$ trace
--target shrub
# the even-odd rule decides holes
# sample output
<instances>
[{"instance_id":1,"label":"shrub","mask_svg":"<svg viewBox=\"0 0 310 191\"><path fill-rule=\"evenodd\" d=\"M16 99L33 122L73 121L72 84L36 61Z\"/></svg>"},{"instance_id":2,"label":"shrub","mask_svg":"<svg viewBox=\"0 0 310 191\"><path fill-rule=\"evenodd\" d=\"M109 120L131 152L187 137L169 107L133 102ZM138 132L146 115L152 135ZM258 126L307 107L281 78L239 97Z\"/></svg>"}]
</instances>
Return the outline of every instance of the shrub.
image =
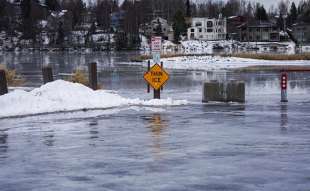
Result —
<instances>
[{"instance_id":1,"label":"shrub","mask_svg":"<svg viewBox=\"0 0 310 191\"><path fill-rule=\"evenodd\" d=\"M78 69L76 70L75 70L71 77L70 81L74 83L78 83L82 84L86 86L90 85L89 84L86 72L84 70Z\"/></svg>"},{"instance_id":2,"label":"shrub","mask_svg":"<svg viewBox=\"0 0 310 191\"><path fill-rule=\"evenodd\" d=\"M12 86L14 87L22 85L25 81L21 76L16 73L16 70L7 69L7 67L3 65L0 64L0 70L5 70L7 82L8 86Z\"/></svg>"}]
</instances>

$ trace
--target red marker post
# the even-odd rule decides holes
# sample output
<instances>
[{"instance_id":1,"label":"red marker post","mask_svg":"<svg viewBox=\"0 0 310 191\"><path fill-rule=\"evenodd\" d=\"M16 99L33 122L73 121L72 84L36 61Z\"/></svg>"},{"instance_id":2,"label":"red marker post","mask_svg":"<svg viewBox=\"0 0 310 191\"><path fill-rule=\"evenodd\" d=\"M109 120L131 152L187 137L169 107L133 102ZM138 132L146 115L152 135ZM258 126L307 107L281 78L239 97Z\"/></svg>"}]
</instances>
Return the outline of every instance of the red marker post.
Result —
<instances>
[{"instance_id":1,"label":"red marker post","mask_svg":"<svg viewBox=\"0 0 310 191\"><path fill-rule=\"evenodd\" d=\"M288 102L287 95L287 90L288 74L286 72L282 72L281 75L281 102Z\"/></svg>"}]
</instances>

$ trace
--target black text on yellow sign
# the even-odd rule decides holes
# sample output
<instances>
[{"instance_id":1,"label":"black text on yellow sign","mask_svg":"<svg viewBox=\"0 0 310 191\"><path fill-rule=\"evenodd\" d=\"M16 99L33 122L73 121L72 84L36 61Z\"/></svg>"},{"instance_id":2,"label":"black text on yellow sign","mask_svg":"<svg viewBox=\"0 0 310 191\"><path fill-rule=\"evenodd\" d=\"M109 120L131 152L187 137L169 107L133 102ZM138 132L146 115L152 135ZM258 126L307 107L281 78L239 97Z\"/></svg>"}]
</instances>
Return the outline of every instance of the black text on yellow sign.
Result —
<instances>
[{"instance_id":1,"label":"black text on yellow sign","mask_svg":"<svg viewBox=\"0 0 310 191\"><path fill-rule=\"evenodd\" d=\"M144 79L156 90L160 89L161 87L162 86L167 82L169 78L169 74L163 69L162 69L160 65L156 64L151 67L150 71L146 72L144 76Z\"/></svg>"}]
</instances>

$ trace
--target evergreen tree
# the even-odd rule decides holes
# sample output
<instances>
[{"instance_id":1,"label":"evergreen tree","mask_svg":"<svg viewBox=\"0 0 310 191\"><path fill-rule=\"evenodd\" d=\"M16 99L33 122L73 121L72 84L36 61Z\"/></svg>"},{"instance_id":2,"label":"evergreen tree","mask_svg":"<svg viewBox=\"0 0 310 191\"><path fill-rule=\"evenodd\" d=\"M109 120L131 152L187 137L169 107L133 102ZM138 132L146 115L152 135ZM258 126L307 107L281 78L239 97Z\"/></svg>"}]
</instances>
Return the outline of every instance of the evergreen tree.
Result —
<instances>
[{"instance_id":1,"label":"evergreen tree","mask_svg":"<svg viewBox=\"0 0 310 191\"><path fill-rule=\"evenodd\" d=\"M36 38L37 26L36 26L34 18L31 17L32 7L32 0L22 0L21 2L22 20L22 24L21 31L23 34L22 38L23 37L25 39L32 39L35 41Z\"/></svg>"},{"instance_id":2,"label":"evergreen tree","mask_svg":"<svg viewBox=\"0 0 310 191\"><path fill-rule=\"evenodd\" d=\"M186 15L187 17L191 17L191 8L190 1L188 0L186 2Z\"/></svg>"},{"instance_id":3,"label":"evergreen tree","mask_svg":"<svg viewBox=\"0 0 310 191\"><path fill-rule=\"evenodd\" d=\"M31 8L31 0L22 0L21 3L22 19L26 19L30 18Z\"/></svg>"},{"instance_id":4,"label":"evergreen tree","mask_svg":"<svg viewBox=\"0 0 310 191\"><path fill-rule=\"evenodd\" d=\"M162 36L163 35L161 22L159 20L158 18L157 23L155 30L155 35L158 36Z\"/></svg>"},{"instance_id":5,"label":"evergreen tree","mask_svg":"<svg viewBox=\"0 0 310 191\"><path fill-rule=\"evenodd\" d=\"M60 8L60 6L57 0L46 0L46 2L45 3L49 10L54 11L61 9Z\"/></svg>"},{"instance_id":6,"label":"evergreen tree","mask_svg":"<svg viewBox=\"0 0 310 191\"><path fill-rule=\"evenodd\" d=\"M292 2L288 18L288 25L290 25L290 26L296 22L297 21L298 13L296 6L294 2Z\"/></svg>"},{"instance_id":7,"label":"evergreen tree","mask_svg":"<svg viewBox=\"0 0 310 191\"><path fill-rule=\"evenodd\" d=\"M173 21L174 36L174 40L177 44L178 43L180 39L180 35L181 35L185 33L187 29L185 21L184 15L182 11L179 10L175 13Z\"/></svg>"},{"instance_id":8,"label":"evergreen tree","mask_svg":"<svg viewBox=\"0 0 310 191\"><path fill-rule=\"evenodd\" d=\"M60 21L57 32L57 37L56 44L61 45L63 44L65 35L64 36L63 23L61 22Z\"/></svg>"},{"instance_id":9,"label":"evergreen tree","mask_svg":"<svg viewBox=\"0 0 310 191\"><path fill-rule=\"evenodd\" d=\"M256 7L255 15L255 19L261 21L268 21L268 16L266 11L263 5L262 6L259 4L257 4Z\"/></svg>"}]
</instances>

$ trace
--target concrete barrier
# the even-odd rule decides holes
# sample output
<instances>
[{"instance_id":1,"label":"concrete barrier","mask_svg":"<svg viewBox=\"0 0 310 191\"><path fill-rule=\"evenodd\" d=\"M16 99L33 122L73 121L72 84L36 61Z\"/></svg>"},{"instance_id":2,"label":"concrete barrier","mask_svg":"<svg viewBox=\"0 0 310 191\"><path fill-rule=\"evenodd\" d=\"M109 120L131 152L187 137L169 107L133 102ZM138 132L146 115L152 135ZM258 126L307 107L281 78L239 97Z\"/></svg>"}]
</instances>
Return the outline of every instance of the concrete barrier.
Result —
<instances>
[{"instance_id":1,"label":"concrete barrier","mask_svg":"<svg viewBox=\"0 0 310 191\"><path fill-rule=\"evenodd\" d=\"M236 81L231 81L222 83L222 82L215 81L211 81L209 82L205 82L203 86L203 96L202 101L205 102L213 101L224 102L239 102L244 103L245 101L245 86L244 82Z\"/></svg>"}]
</instances>

